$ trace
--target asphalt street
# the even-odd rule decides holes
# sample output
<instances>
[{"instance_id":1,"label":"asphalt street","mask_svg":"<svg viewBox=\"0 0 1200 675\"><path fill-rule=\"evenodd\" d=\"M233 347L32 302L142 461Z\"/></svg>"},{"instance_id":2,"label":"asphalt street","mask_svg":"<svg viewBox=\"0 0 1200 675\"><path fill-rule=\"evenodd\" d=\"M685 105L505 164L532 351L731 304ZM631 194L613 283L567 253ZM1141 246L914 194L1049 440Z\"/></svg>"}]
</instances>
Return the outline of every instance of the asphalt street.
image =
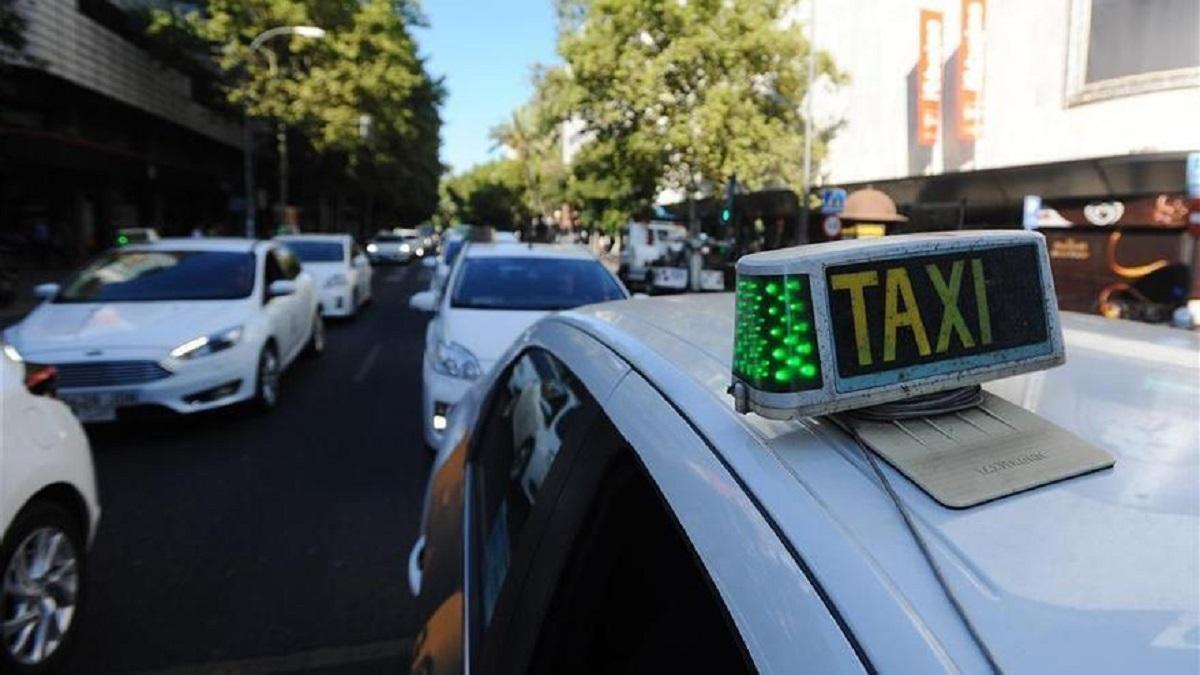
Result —
<instances>
[{"instance_id":1,"label":"asphalt street","mask_svg":"<svg viewBox=\"0 0 1200 675\"><path fill-rule=\"evenodd\" d=\"M418 265L376 268L374 300L358 318L329 324L327 353L317 359L299 359L284 377L280 405L268 415L236 411L136 424L126 423L89 429L104 513L90 561L90 584L70 673L168 672L397 672L405 667L418 626L406 580L406 556L416 535L422 493L432 457L423 449L419 424L420 374L425 316L406 307L410 294L427 284L428 272Z\"/></svg>"}]
</instances>

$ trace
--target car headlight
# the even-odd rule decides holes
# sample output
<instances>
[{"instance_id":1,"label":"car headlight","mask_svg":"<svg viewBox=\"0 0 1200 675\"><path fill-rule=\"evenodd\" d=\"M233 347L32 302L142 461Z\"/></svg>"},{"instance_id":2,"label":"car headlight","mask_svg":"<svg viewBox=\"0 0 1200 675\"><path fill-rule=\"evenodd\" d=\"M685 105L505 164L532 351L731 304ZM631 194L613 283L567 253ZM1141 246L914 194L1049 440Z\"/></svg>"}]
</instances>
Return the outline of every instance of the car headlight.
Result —
<instances>
[{"instance_id":1,"label":"car headlight","mask_svg":"<svg viewBox=\"0 0 1200 675\"><path fill-rule=\"evenodd\" d=\"M331 288L347 285L347 278L345 274L338 273L331 276L325 281L324 286L326 288Z\"/></svg>"},{"instance_id":2,"label":"car headlight","mask_svg":"<svg viewBox=\"0 0 1200 675\"><path fill-rule=\"evenodd\" d=\"M12 361L16 363L23 363L24 361L22 356L15 346L6 342L0 343L3 354L9 358Z\"/></svg>"},{"instance_id":3,"label":"car headlight","mask_svg":"<svg viewBox=\"0 0 1200 675\"><path fill-rule=\"evenodd\" d=\"M477 359L468 349L454 342L439 342L437 345L433 365L435 371L453 377L470 380L477 379L481 373L481 368Z\"/></svg>"},{"instance_id":4,"label":"car headlight","mask_svg":"<svg viewBox=\"0 0 1200 675\"><path fill-rule=\"evenodd\" d=\"M233 346L240 340L243 331L241 325L207 336L198 337L183 343L171 350L170 355L174 359L186 360L203 356L225 350Z\"/></svg>"},{"instance_id":5,"label":"car headlight","mask_svg":"<svg viewBox=\"0 0 1200 675\"><path fill-rule=\"evenodd\" d=\"M402 243L404 244L400 244L399 248L401 252L405 252L406 253L410 251L410 246L406 243Z\"/></svg>"},{"instance_id":6,"label":"car headlight","mask_svg":"<svg viewBox=\"0 0 1200 675\"><path fill-rule=\"evenodd\" d=\"M378 250L378 246L374 243L369 243L366 247L367 253L376 253Z\"/></svg>"}]
</instances>

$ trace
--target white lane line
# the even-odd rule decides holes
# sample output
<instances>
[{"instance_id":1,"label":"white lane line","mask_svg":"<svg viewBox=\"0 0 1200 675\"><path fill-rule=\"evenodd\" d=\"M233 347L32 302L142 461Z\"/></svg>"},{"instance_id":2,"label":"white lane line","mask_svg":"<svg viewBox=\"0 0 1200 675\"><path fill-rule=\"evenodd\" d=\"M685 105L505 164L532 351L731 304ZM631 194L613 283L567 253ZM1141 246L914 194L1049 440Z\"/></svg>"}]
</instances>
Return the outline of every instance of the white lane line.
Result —
<instances>
[{"instance_id":1,"label":"white lane line","mask_svg":"<svg viewBox=\"0 0 1200 675\"><path fill-rule=\"evenodd\" d=\"M325 648L285 655L179 666L155 671L147 671L142 675L192 675L196 674L215 675L256 675L322 669L332 669L355 664L392 659L410 655L413 644L411 638L343 647Z\"/></svg>"},{"instance_id":2,"label":"white lane line","mask_svg":"<svg viewBox=\"0 0 1200 675\"><path fill-rule=\"evenodd\" d=\"M378 357L382 347L377 342L369 351L362 364L353 379L353 383L360 383L366 378Z\"/></svg>"}]
</instances>

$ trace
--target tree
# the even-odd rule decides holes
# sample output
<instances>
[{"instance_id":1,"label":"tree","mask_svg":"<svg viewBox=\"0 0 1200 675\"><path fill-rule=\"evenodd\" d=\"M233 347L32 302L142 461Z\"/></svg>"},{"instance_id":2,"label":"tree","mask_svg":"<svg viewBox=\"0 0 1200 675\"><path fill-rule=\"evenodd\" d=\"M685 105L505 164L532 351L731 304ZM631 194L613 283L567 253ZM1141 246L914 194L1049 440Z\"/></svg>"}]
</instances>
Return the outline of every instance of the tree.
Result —
<instances>
[{"instance_id":1,"label":"tree","mask_svg":"<svg viewBox=\"0 0 1200 675\"><path fill-rule=\"evenodd\" d=\"M490 226L506 230L522 230L534 214L527 202L526 179L522 162L516 159L501 159L478 165L460 175L449 177L445 183L445 194L453 205L452 210L458 222Z\"/></svg>"},{"instance_id":2,"label":"tree","mask_svg":"<svg viewBox=\"0 0 1200 675\"><path fill-rule=\"evenodd\" d=\"M300 132L324 163L341 167L386 206L413 222L430 217L437 204L439 131L441 123L438 109L444 97L443 85L429 75L408 27L422 20L416 4L405 0L207 0L202 8L154 12L149 30L165 39L211 49L216 63L225 74L224 89L229 102L244 107L251 116L273 120ZM312 24L327 31L322 39L285 36L266 44L261 51L250 49L252 39L271 27Z\"/></svg>"},{"instance_id":3,"label":"tree","mask_svg":"<svg viewBox=\"0 0 1200 675\"><path fill-rule=\"evenodd\" d=\"M721 185L733 173L750 188L799 184L803 136L795 104L803 99L808 87L806 65L809 46L802 33L787 17L794 3L788 0L559 0L560 25L559 52L567 64L546 86L558 96L557 108L583 120L594 141L585 148L574 168L574 190L579 197L596 202L590 211L603 213L606 221L625 218L646 205L660 190L673 189L689 195ZM843 81L826 54L818 54L818 72ZM817 138L813 156L821 157L825 146Z\"/></svg>"}]
</instances>

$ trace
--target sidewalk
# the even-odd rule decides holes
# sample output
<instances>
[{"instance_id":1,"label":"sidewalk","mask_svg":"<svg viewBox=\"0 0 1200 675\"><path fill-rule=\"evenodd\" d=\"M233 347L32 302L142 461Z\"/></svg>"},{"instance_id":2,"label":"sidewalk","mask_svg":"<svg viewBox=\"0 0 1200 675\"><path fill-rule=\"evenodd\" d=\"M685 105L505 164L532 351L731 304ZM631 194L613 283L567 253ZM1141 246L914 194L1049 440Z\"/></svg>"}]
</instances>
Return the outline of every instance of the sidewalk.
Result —
<instances>
[{"instance_id":1,"label":"sidewalk","mask_svg":"<svg viewBox=\"0 0 1200 675\"><path fill-rule=\"evenodd\" d=\"M49 269L47 270L23 270L19 272L16 296L11 304L4 306L0 306L0 329L4 329L18 322L40 302L34 294L33 290L37 285L45 283L59 283L70 274L71 269Z\"/></svg>"}]
</instances>

